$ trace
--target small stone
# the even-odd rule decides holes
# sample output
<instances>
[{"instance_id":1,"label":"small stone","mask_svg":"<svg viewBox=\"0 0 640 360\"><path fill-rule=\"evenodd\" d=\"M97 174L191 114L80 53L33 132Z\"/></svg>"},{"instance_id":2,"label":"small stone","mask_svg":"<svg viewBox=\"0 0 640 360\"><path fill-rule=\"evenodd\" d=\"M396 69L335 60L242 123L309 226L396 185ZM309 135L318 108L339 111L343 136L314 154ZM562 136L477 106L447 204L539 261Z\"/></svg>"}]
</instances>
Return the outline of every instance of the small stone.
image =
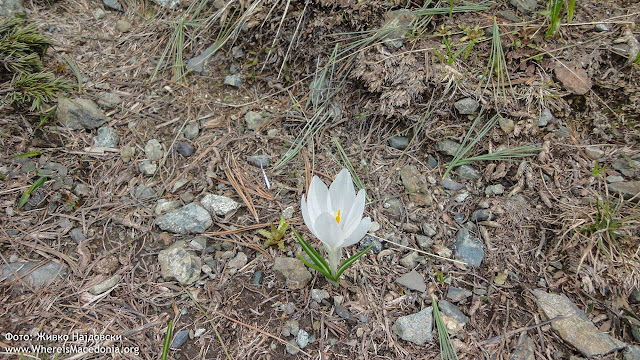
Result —
<instances>
[{"instance_id":1,"label":"small stone","mask_svg":"<svg viewBox=\"0 0 640 360\"><path fill-rule=\"evenodd\" d=\"M409 143L409 139L407 137L401 136L394 136L388 139L388 145L393 148L400 150L402 150L406 149Z\"/></svg>"},{"instance_id":2,"label":"small stone","mask_svg":"<svg viewBox=\"0 0 640 360\"><path fill-rule=\"evenodd\" d=\"M635 197L636 201L640 201L640 197L636 195L640 194L640 181L630 181L624 182L613 183L609 185L609 193L619 193L626 199L630 199Z\"/></svg>"},{"instance_id":3,"label":"small stone","mask_svg":"<svg viewBox=\"0 0 640 360\"><path fill-rule=\"evenodd\" d=\"M472 98L464 98L460 100L459 100L454 103L455 108L457 109L460 114L467 115L474 114L474 113L477 109L479 106L479 102Z\"/></svg>"},{"instance_id":4,"label":"small stone","mask_svg":"<svg viewBox=\"0 0 640 360\"><path fill-rule=\"evenodd\" d=\"M256 167L264 169L268 168L270 165L270 157L265 155L253 155L255 156L250 156L247 160L248 163Z\"/></svg>"},{"instance_id":5,"label":"small stone","mask_svg":"<svg viewBox=\"0 0 640 360\"><path fill-rule=\"evenodd\" d=\"M234 75L229 75L225 77L224 82L225 85L229 85L235 87L239 87L241 84L242 80L240 75L238 74L232 74Z\"/></svg>"},{"instance_id":6,"label":"small stone","mask_svg":"<svg viewBox=\"0 0 640 360\"><path fill-rule=\"evenodd\" d=\"M537 5L537 0L510 0L510 4L516 7L518 11L525 13L531 13L535 12L536 9L538 4Z\"/></svg>"},{"instance_id":7,"label":"small stone","mask_svg":"<svg viewBox=\"0 0 640 360\"><path fill-rule=\"evenodd\" d=\"M601 158L605 155L605 152L598 147L596 146L586 146L585 148L585 152L588 157L593 160L597 160Z\"/></svg>"},{"instance_id":8,"label":"small stone","mask_svg":"<svg viewBox=\"0 0 640 360\"><path fill-rule=\"evenodd\" d=\"M35 288L40 288L48 285L57 279L63 279L67 273L67 267L56 262L50 261L46 262L43 266L39 261L31 261L27 262L15 262L8 264L3 264L0 268L0 280L4 281L15 282L19 284L23 282ZM18 281L15 276L21 277L19 281ZM30 271L35 268L35 270Z\"/></svg>"},{"instance_id":9,"label":"small stone","mask_svg":"<svg viewBox=\"0 0 640 360\"><path fill-rule=\"evenodd\" d=\"M421 345L432 341L432 323L433 319L432 315L433 307L428 307L419 312L398 318L392 327L392 332L402 339L416 344Z\"/></svg>"},{"instance_id":10,"label":"small stone","mask_svg":"<svg viewBox=\"0 0 640 360\"><path fill-rule=\"evenodd\" d=\"M634 345L629 345L624 349L623 354L623 360L636 360L640 359L640 346Z\"/></svg>"},{"instance_id":11,"label":"small stone","mask_svg":"<svg viewBox=\"0 0 640 360\"><path fill-rule=\"evenodd\" d=\"M412 290L416 290L417 291L422 292L426 291L426 285L424 281L424 277L416 271L412 270L411 272L407 273L396 279L396 283L400 284L400 285Z\"/></svg>"},{"instance_id":12,"label":"small stone","mask_svg":"<svg viewBox=\"0 0 640 360\"><path fill-rule=\"evenodd\" d=\"M382 245L380 241L373 237L368 235L366 235L359 243L359 250L361 251L367 248L372 244L374 244L371 249L370 251L374 254L379 254L382 249Z\"/></svg>"},{"instance_id":13,"label":"small stone","mask_svg":"<svg viewBox=\"0 0 640 360\"><path fill-rule=\"evenodd\" d=\"M427 158L427 165L432 169L434 169L438 167L439 165L438 160L430 154L429 154Z\"/></svg>"},{"instance_id":14,"label":"small stone","mask_svg":"<svg viewBox=\"0 0 640 360\"><path fill-rule=\"evenodd\" d=\"M245 55L240 46L233 46L231 50L232 56L235 58L240 58L245 56L243 55Z\"/></svg>"},{"instance_id":15,"label":"small stone","mask_svg":"<svg viewBox=\"0 0 640 360\"><path fill-rule=\"evenodd\" d=\"M167 199L159 199L156 205L154 212L156 215L160 215L167 212L175 210L181 207L181 202L176 200L172 201Z\"/></svg>"},{"instance_id":16,"label":"small stone","mask_svg":"<svg viewBox=\"0 0 640 360\"><path fill-rule=\"evenodd\" d=\"M186 330L181 330L176 333L171 343L170 348L173 350L178 350L189 338L189 330L184 329Z\"/></svg>"},{"instance_id":17,"label":"small stone","mask_svg":"<svg viewBox=\"0 0 640 360\"><path fill-rule=\"evenodd\" d=\"M466 228L461 228L456 235L456 240L454 243L455 253L455 257L459 260L464 262L475 268L480 267L484 257L484 250L482 241L472 236Z\"/></svg>"},{"instance_id":18,"label":"small stone","mask_svg":"<svg viewBox=\"0 0 640 360\"><path fill-rule=\"evenodd\" d=\"M514 13L511 11L507 11L509 10L505 11L499 11L498 14L504 19L514 23L518 23L522 22L522 19Z\"/></svg>"},{"instance_id":19,"label":"small stone","mask_svg":"<svg viewBox=\"0 0 640 360\"><path fill-rule=\"evenodd\" d=\"M186 142L178 141L175 145L176 152L177 152L184 157L190 157L195 151L195 147L191 144Z\"/></svg>"},{"instance_id":20,"label":"small stone","mask_svg":"<svg viewBox=\"0 0 640 360\"><path fill-rule=\"evenodd\" d=\"M295 336L299 333L300 329L299 328L299 324L297 320L292 319L287 321L286 321L283 327L282 334L282 335L286 337L291 336Z\"/></svg>"},{"instance_id":21,"label":"small stone","mask_svg":"<svg viewBox=\"0 0 640 360\"><path fill-rule=\"evenodd\" d=\"M72 99L61 97L58 100L56 115L57 120L64 126L72 130L85 129L92 129L100 127L108 120L106 116L96 103L89 99L77 98Z\"/></svg>"},{"instance_id":22,"label":"small stone","mask_svg":"<svg viewBox=\"0 0 640 360\"><path fill-rule=\"evenodd\" d=\"M121 275L114 275L108 279L96 285L89 289L89 292L94 295L99 295L107 291L112 288L118 284L121 278Z\"/></svg>"},{"instance_id":23,"label":"small stone","mask_svg":"<svg viewBox=\"0 0 640 360\"><path fill-rule=\"evenodd\" d=\"M128 145L124 145L121 149L121 157L124 163L129 163L135 154L135 149L132 147Z\"/></svg>"},{"instance_id":24,"label":"small stone","mask_svg":"<svg viewBox=\"0 0 640 360\"><path fill-rule=\"evenodd\" d=\"M191 248L200 251L204 250L206 248L207 240L206 238L202 237L197 237L193 239L189 242L190 249Z\"/></svg>"},{"instance_id":25,"label":"small stone","mask_svg":"<svg viewBox=\"0 0 640 360\"><path fill-rule=\"evenodd\" d=\"M308 345L309 341L309 334L304 330L299 330L299 331L296 337L296 341L298 345L301 349L303 349Z\"/></svg>"},{"instance_id":26,"label":"small stone","mask_svg":"<svg viewBox=\"0 0 640 360\"><path fill-rule=\"evenodd\" d=\"M416 268L418 261L423 258L420 256L415 252L410 252L409 254L404 257L400 259L399 263L404 267L410 269Z\"/></svg>"},{"instance_id":27,"label":"small stone","mask_svg":"<svg viewBox=\"0 0 640 360\"><path fill-rule=\"evenodd\" d=\"M507 134L508 134L512 133L515 128L515 124L513 120L509 118L507 118L499 117L499 120L498 120L500 128Z\"/></svg>"},{"instance_id":28,"label":"small stone","mask_svg":"<svg viewBox=\"0 0 640 360\"><path fill-rule=\"evenodd\" d=\"M454 200L455 201L459 203L463 203L469 196L469 194L467 191L463 191L455 197Z\"/></svg>"},{"instance_id":29,"label":"small stone","mask_svg":"<svg viewBox=\"0 0 640 360\"><path fill-rule=\"evenodd\" d=\"M264 276L264 272L260 270L255 272L253 277L252 284L255 285L260 285L262 282Z\"/></svg>"},{"instance_id":30,"label":"small stone","mask_svg":"<svg viewBox=\"0 0 640 360\"><path fill-rule=\"evenodd\" d=\"M103 126L98 129L97 134L93 139L93 145L97 147L102 147L113 148L117 147L120 139L118 135L117 130L109 126Z\"/></svg>"},{"instance_id":31,"label":"small stone","mask_svg":"<svg viewBox=\"0 0 640 360\"><path fill-rule=\"evenodd\" d=\"M600 23L595 25L594 30L597 32L606 32L610 30L608 26L605 24Z\"/></svg>"},{"instance_id":32,"label":"small stone","mask_svg":"<svg viewBox=\"0 0 640 360\"><path fill-rule=\"evenodd\" d=\"M537 124L539 127L543 127L548 125L548 123L554 119L554 117L551 112L548 108L545 108L541 111Z\"/></svg>"},{"instance_id":33,"label":"small stone","mask_svg":"<svg viewBox=\"0 0 640 360\"><path fill-rule=\"evenodd\" d=\"M501 184L497 184L488 186L487 187L485 190L485 194L488 196L495 195L500 195L504 193L504 186Z\"/></svg>"},{"instance_id":34,"label":"small stone","mask_svg":"<svg viewBox=\"0 0 640 360\"><path fill-rule=\"evenodd\" d=\"M578 67L561 63L558 62L555 66L555 74L557 78L567 90L577 95L583 95L589 92L592 86L592 81L586 72L582 67Z\"/></svg>"},{"instance_id":35,"label":"small stone","mask_svg":"<svg viewBox=\"0 0 640 360\"><path fill-rule=\"evenodd\" d=\"M619 158L612 163L612 167L616 170L620 172L624 175L628 177L635 177L636 173L640 173L640 162L638 161L627 158Z\"/></svg>"},{"instance_id":36,"label":"small stone","mask_svg":"<svg viewBox=\"0 0 640 360\"><path fill-rule=\"evenodd\" d=\"M404 37L405 39L412 23L416 19L416 15L407 9L400 9L398 10L388 11L384 16L385 23L383 25L384 28L392 30L385 34L383 41L385 46L397 49L401 48L404 44Z\"/></svg>"},{"instance_id":37,"label":"small stone","mask_svg":"<svg viewBox=\"0 0 640 360\"><path fill-rule=\"evenodd\" d=\"M571 134L570 130L565 126L560 126L556 132L555 131L556 136L557 136L562 139L562 138L566 138L570 136Z\"/></svg>"},{"instance_id":38,"label":"small stone","mask_svg":"<svg viewBox=\"0 0 640 360\"><path fill-rule=\"evenodd\" d=\"M161 251L158 255L158 263L160 264L162 277L169 279L173 278L185 286L193 283L199 279L202 265L199 257L195 256L185 249L185 242L181 240L175 243L167 249Z\"/></svg>"},{"instance_id":39,"label":"small stone","mask_svg":"<svg viewBox=\"0 0 640 360\"><path fill-rule=\"evenodd\" d=\"M471 220L471 221L475 222L484 221L490 220L492 218L492 214L490 210L486 209L478 209L472 213Z\"/></svg>"},{"instance_id":40,"label":"small stone","mask_svg":"<svg viewBox=\"0 0 640 360\"><path fill-rule=\"evenodd\" d=\"M436 150L440 153L445 154L443 155L455 156L457 152L461 145L461 144L455 141L449 139L445 139L438 142L437 142L436 146Z\"/></svg>"},{"instance_id":41,"label":"small stone","mask_svg":"<svg viewBox=\"0 0 640 360\"><path fill-rule=\"evenodd\" d=\"M159 141L156 139L152 139L147 142L147 143L144 148L144 151L146 156L148 160L155 161L162 159L163 153L163 148Z\"/></svg>"},{"instance_id":42,"label":"small stone","mask_svg":"<svg viewBox=\"0 0 640 360\"><path fill-rule=\"evenodd\" d=\"M282 213L282 217L286 220L290 220L293 217L294 213L295 210L293 206L288 206L290 207L285 208Z\"/></svg>"},{"instance_id":43,"label":"small stone","mask_svg":"<svg viewBox=\"0 0 640 360\"><path fill-rule=\"evenodd\" d=\"M206 329L204 328L199 328L195 330L194 334L194 338L200 337L202 335L206 332Z\"/></svg>"},{"instance_id":44,"label":"small stone","mask_svg":"<svg viewBox=\"0 0 640 360\"><path fill-rule=\"evenodd\" d=\"M195 198L195 196L189 191L185 191L184 193L180 194L179 198L185 203L192 203Z\"/></svg>"},{"instance_id":45,"label":"small stone","mask_svg":"<svg viewBox=\"0 0 640 360\"><path fill-rule=\"evenodd\" d=\"M466 324L470 318L463 314L458 307L451 303L445 300L438 301L439 308L444 315L454 319L458 323L462 325Z\"/></svg>"},{"instance_id":46,"label":"small stone","mask_svg":"<svg viewBox=\"0 0 640 360\"><path fill-rule=\"evenodd\" d=\"M296 341L295 339L291 339L286 346L286 350L289 354L294 355L296 355L301 350L298 350Z\"/></svg>"},{"instance_id":47,"label":"small stone","mask_svg":"<svg viewBox=\"0 0 640 360\"><path fill-rule=\"evenodd\" d=\"M98 261L93 269L94 272L98 274L106 275L110 274L115 271L120 267L120 263L116 256L108 256Z\"/></svg>"},{"instance_id":48,"label":"small stone","mask_svg":"<svg viewBox=\"0 0 640 360\"><path fill-rule=\"evenodd\" d=\"M471 165L466 165L466 164L458 167L455 172L461 179L466 180L475 181L479 179L480 179L481 175L479 171L475 169L476 168Z\"/></svg>"},{"instance_id":49,"label":"small stone","mask_svg":"<svg viewBox=\"0 0 640 360\"><path fill-rule=\"evenodd\" d=\"M288 315L292 315L295 311L295 306L293 303L289 302L281 304L280 308L284 313Z\"/></svg>"},{"instance_id":50,"label":"small stone","mask_svg":"<svg viewBox=\"0 0 640 360\"><path fill-rule=\"evenodd\" d=\"M134 194L135 198L139 199L143 199L153 197L156 195L155 191L151 188L144 185L137 185L134 190Z\"/></svg>"},{"instance_id":51,"label":"small stone","mask_svg":"<svg viewBox=\"0 0 640 360\"><path fill-rule=\"evenodd\" d=\"M428 250L433 246L434 242L432 238L426 236L420 235L416 235L415 237L417 245L423 250Z\"/></svg>"},{"instance_id":52,"label":"small stone","mask_svg":"<svg viewBox=\"0 0 640 360\"><path fill-rule=\"evenodd\" d=\"M109 8L110 8L117 11L123 11L123 7L122 6L118 0L103 0L103 4Z\"/></svg>"},{"instance_id":53,"label":"small stone","mask_svg":"<svg viewBox=\"0 0 640 360\"><path fill-rule=\"evenodd\" d=\"M414 165L406 165L400 169L400 177L405 190L409 195L409 199L417 205L420 206L427 206L431 205L431 198L426 179L418 170Z\"/></svg>"},{"instance_id":54,"label":"small stone","mask_svg":"<svg viewBox=\"0 0 640 360\"><path fill-rule=\"evenodd\" d=\"M424 224L422 226L421 225L422 231L426 236L431 237L435 236L437 233L433 226L428 224Z\"/></svg>"},{"instance_id":55,"label":"small stone","mask_svg":"<svg viewBox=\"0 0 640 360\"><path fill-rule=\"evenodd\" d=\"M525 335L524 337L520 339L516 348L510 356L509 360L536 360L535 346L533 342L529 336ZM575 360L573 356L568 360Z\"/></svg>"},{"instance_id":56,"label":"small stone","mask_svg":"<svg viewBox=\"0 0 640 360\"><path fill-rule=\"evenodd\" d=\"M177 180L173 186L171 192L175 194L177 191L189 182L189 179L183 178L181 178Z\"/></svg>"},{"instance_id":57,"label":"small stone","mask_svg":"<svg viewBox=\"0 0 640 360\"><path fill-rule=\"evenodd\" d=\"M381 227L379 223L375 221L371 221L369 228L369 232L372 233L374 233L378 231Z\"/></svg>"},{"instance_id":58,"label":"small stone","mask_svg":"<svg viewBox=\"0 0 640 360\"><path fill-rule=\"evenodd\" d=\"M103 9L99 8L93 12L93 14L94 18L98 20L104 19L106 17L106 13Z\"/></svg>"},{"instance_id":59,"label":"small stone","mask_svg":"<svg viewBox=\"0 0 640 360\"><path fill-rule=\"evenodd\" d=\"M386 213L392 217L396 218L400 218L402 216L404 207L400 199L396 198L390 198L383 203L383 209L384 207Z\"/></svg>"},{"instance_id":60,"label":"small stone","mask_svg":"<svg viewBox=\"0 0 640 360\"><path fill-rule=\"evenodd\" d=\"M225 216L239 208L240 205L232 199L225 196L216 195L212 194L207 194L201 201L202 206L209 211L216 214L218 216Z\"/></svg>"},{"instance_id":61,"label":"small stone","mask_svg":"<svg viewBox=\"0 0 640 360\"><path fill-rule=\"evenodd\" d=\"M327 291L323 289L312 289L310 293L311 294L311 298L318 303L320 303L325 299L329 297L329 295Z\"/></svg>"},{"instance_id":62,"label":"small stone","mask_svg":"<svg viewBox=\"0 0 640 360\"><path fill-rule=\"evenodd\" d=\"M247 128L251 130L255 130L262 124L266 121L260 113L252 111L250 111L245 114L245 117L244 117Z\"/></svg>"},{"instance_id":63,"label":"small stone","mask_svg":"<svg viewBox=\"0 0 640 360\"><path fill-rule=\"evenodd\" d=\"M354 322L358 321L355 318L347 308L340 304L334 303L335 313L340 317L348 321Z\"/></svg>"},{"instance_id":64,"label":"small stone","mask_svg":"<svg viewBox=\"0 0 640 360\"><path fill-rule=\"evenodd\" d=\"M185 127L183 131L183 135L184 135L186 139L191 140L195 139L198 135L200 130L198 125L197 122L191 122L193 123L188 123Z\"/></svg>"},{"instance_id":65,"label":"small stone","mask_svg":"<svg viewBox=\"0 0 640 360\"><path fill-rule=\"evenodd\" d=\"M88 197L90 194L90 190L89 186L83 183L78 183L74 189L74 194L75 194L81 197Z\"/></svg>"},{"instance_id":66,"label":"small stone","mask_svg":"<svg viewBox=\"0 0 640 360\"><path fill-rule=\"evenodd\" d=\"M623 180L625 179L621 176L617 175L610 175L606 177L607 182L610 183L617 183L625 181Z\"/></svg>"},{"instance_id":67,"label":"small stone","mask_svg":"<svg viewBox=\"0 0 640 360\"><path fill-rule=\"evenodd\" d=\"M242 252L238 252L235 257L228 262L228 267L232 269L240 269L246 265L248 261L246 254Z\"/></svg>"},{"instance_id":68,"label":"small stone","mask_svg":"<svg viewBox=\"0 0 640 360\"><path fill-rule=\"evenodd\" d=\"M124 20L118 20L116 23L116 27L118 31L123 32L123 33L128 32L131 30L132 26L128 21Z\"/></svg>"},{"instance_id":69,"label":"small stone","mask_svg":"<svg viewBox=\"0 0 640 360\"><path fill-rule=\"evenodd\" d=\"M80 244L86 241L86 238L84 234L83 233L82 229L78 228L73 228L69 233L70 237L77 243Z\"/></svg>"},{"instance_id":70,"label":"small stone","mask_svg":"<svg viewBox=\"0 0 640 360\"><path fill-rule=\"evenodd\" d=\"M177 210L172 211L157 218L156 217L155 224L163 230L178 234L197 233L202 233L208 229L213 223L210 214L201 206L195 203L190 203Z\"/></svg>"},{"instance_id":71,"label":"small stone","mask_svg":"<svg viewBox=\"0 0 640 360\"><path fill-rule=\"evenodd\" d=\"M293 290L300 289L304 287L311 280L312 276L305 266L300 260L293 258L277 257L274 262L273 270L281 281L284 281L286 286Z\"/></svg>"},{"instance_id":72,"label":"small stone","mask_svg":"<svg viewBox=\"0 0 640 360\"><path fill-rule=\"evenodd\" d=\"M159 5L170 9L174 9L179 3L180 5L180 0L152 0Z\"/></svg>"},{"instance_id":73,"label":"small stone","mask_svg":"<svg viewBox=\"0 0 640 360\"><path fill-rule=\"evenodd\" d=\"M472 292L465 289L458 288L454 287L449 287L446 297L453 302L458 302L463 300L473 295Z\"/></svg>"},{"instance_id":74,"label":"small stone","mask_svg":"<svg viewBox=\"0 0 640 360\"><path fill-rule=\"evenodd\" d=\"M107 108L115 108L119 106L122 102L122 98L117 94L110 92L101 92L97 94L97 104Z\"/></svg>"},{"instance_id":75,"label":"small stone","mask_svg":"<svg viewBox=\"0 0 640 360\"><path fill-rule=\"evenodd\" d=\"M461 184L455 181L449 179L445 179L440 181L440 185L444 188L449 190L456 191L460 190L464 188L464 185Z\"/></svg>"}]
</instances>

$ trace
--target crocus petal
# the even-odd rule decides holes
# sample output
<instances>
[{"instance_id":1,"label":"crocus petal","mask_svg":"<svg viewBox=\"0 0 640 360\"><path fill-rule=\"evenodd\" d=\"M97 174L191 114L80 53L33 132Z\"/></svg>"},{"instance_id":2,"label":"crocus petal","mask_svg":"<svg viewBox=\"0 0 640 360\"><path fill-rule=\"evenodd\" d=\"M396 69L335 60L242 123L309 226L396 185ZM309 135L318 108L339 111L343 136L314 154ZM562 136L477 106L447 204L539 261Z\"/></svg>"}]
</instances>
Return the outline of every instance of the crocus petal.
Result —
<instances>
[{"instance_id":1,"label":"crocus petal","mask_svg":"<svg viewBox=\"0 0 640 360\"><path fill-rule=\"evenodd\" d=\"M366 217L360 222L352 233L348 237L343 243L342 246L345 247L350 246L358 242L365 236L369 229L371 221L370 217Z\"/></svg>"},{"instance_id":2,"label":"crocus petal","mask_svg":"<svg viewBox=\"0 0 640 360\"><path fill-rule=\"evenodd\" d=\"M329 191L332 204L332 212L336 212L340 209L342 219L347 219L349 211L355 198L355 192L351 176L347 169L343 169L337 176L336 178L330 186Z\"/></svg>"},{"instance_id":3,"label":"crocus petal","mask_svg":"<svg viewBox=\"0 0 640 360\"><path fill-rule=\"evenodd\" d=\"M331 214L326 212L321 214L316 220L313 226L316 233L315 234L318 239L329 247L331 248L335 248L341 245L344 239L343 233L339 225Z\"/></svg>"},{"instance_id":4,"label":"crocus petal","mask_svg":"<svg viewBox=\"0 0 640 360\"><path fill-rule=\"evenodd\" d=\"M310 216L305 199L303 196L301 203L301 210L303 217L304 222L308 229L315 235L316 235L315 231L314 231L312 218Z\"/></svg>"},{"instance_id":5,"label":"crocus petal","mask_svg":"<svg viewBox=\"0 0 640 360\"><path fill-rule=\"evenodd\" d=\"M362 188L358 193L349 212L348 216L345 220L345 222L342 227L345 234L345 236L349 236L355 229L358 225L363 215L365 203L365 192Z\"/></svg>"},{"instance_id":6,"label":"crocus petal","mask_svg":"<svg viewBox=\"0 0 640 360\"><path fill-rule=\"evenodd\" d=\"M307 197L307 203L310 219L316 219L322 212L331 212L331 206L330 201L329 192L325 184L315 175L312 180L310 185L309 190Z\"/></svg>"}]
</instances>

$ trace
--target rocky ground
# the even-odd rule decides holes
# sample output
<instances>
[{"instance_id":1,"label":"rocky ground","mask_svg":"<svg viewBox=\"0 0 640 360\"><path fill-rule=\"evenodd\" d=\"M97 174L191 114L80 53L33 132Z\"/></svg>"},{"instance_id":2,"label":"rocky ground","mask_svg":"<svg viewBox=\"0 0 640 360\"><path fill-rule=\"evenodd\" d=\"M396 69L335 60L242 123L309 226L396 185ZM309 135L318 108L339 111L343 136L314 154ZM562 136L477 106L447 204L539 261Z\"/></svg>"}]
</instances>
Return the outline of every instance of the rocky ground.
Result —
<instances>
[{"instance_id":1,"label":"rocky ground","mask_svg":"<svg viewBox=\"0 0 640 360\"><path fill-rule=\"evenodd\" d=\"M459 359L640 359L640 229L639 65L633 64L638 48L640 5L622 1L579 1L572 21L547 37L546 1L501 1L464 13L441 12L424 23L424 34L405 29L420 16L420 5L395 1L207 2L194 3L64 0L48 3L0 2L0 16L22 15L53 41L42 62L74 88L39 112L4 101L0 103L0 299L0 355L9 358L13 347L35 345L61 346L59 339L38 340L37 334L122 334L122 339L91 342L76 338L63 344L120 348L123 352L110 358L159 358L170 322L173 328L168 359L429 359L441 357L432 298L434 297ZM374 243L372 250L343 275L339 289L297 259L302 250L288 230L281 242L273 242L262 234L282 217L320 251L321 246L304 227L299 202L314 175L328 184L343 167L351 167L368 194L365 214L373 219L368 236L345 252L350 256ZM495 28L498 32L510 85L490 65ZM447 170L468 143L475 143L463 157L494 154ZM508 161L494 156L519 146L529 146L527 156ZM374 40L349 48L360 35L374 34ZM104 354L79 353L64 358L106 358ZM298 143L304 145L289 161L283 160ZM40 127L41 114L50 111L51 117ZM331 56L336 41L344 52ZM48 355L28 352L32 358L49 359ZM318 128L305 137L311 123ZM30 189L42 177L42 187Z\"/></svg>"}]
</instances>

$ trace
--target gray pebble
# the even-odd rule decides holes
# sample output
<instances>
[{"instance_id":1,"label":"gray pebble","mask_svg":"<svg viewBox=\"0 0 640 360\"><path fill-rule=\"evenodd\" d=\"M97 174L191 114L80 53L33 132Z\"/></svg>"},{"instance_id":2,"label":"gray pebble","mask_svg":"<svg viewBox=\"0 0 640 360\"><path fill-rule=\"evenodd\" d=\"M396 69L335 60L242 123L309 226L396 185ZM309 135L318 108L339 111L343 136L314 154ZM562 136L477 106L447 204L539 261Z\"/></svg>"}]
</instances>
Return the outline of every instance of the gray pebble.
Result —
<instances>
[{"instance_id":1,"label":"gray pebble","mask_svg":"<svg viewBox=\"0 0 640 360\"><path fill-rule=\"evenodd\" d=\"M176 152L177 152L184 157L189 157L195 152L195 148L192 144L185 142L184 142L178 141L180 142L176 142L175 146Z\"/></svg>"},{"instance_id":2,"label":"gray pebble","mask_svg":"<svg viewBox=\"0 0 640 360\"><path fill-rule=\"evenodd\" d=\"M407 137L401 136L394 136L388 139L388 145L393 148L400 150L402 150L406 149L409 143L409 139Z\"/></svg>"}]
</instances>

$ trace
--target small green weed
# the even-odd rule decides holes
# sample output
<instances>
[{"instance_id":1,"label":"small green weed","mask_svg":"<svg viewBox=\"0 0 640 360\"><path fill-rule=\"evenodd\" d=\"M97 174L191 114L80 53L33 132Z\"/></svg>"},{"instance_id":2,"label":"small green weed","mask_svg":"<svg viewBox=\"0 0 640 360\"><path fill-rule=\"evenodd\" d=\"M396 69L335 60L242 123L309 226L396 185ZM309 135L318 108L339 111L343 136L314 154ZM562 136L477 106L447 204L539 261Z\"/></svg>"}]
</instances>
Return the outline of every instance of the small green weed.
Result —
<instances>
[{"instance_id":1,"label":"small green weed","mask_svg":"<svg viewBox=\"0 0 640 360\"><path fill-rule=\"evenodd\" d=\"M277 226L275 224L271 224L270 230L261 229L257 232L267 238L265 245L268 246L276 245L277 244L280 249L284 249L284 239L287 229L289 225L283 216L281 216Z\"/></svg>"},{"instance_id":2,"label":"small green weed","mask_svg":"<svg viewBox=\"0 0 640 360\"><path fill-rule=\"evenodd\" d=\"M458 360L456 352L452 344L448 331L440 313L438 305L436 296L432 295L433 316L436 325L439 343L440 352L440 356L441 360Z\"/></svg>"},{"instance_id":3,"label":"small green weed","mask_svg":"<svg viewBox=\"0 0 640 360\"><path fill-rule=\"evenodd\" d=\"M47 178L46 176L40 176L40 178L34 182L31 186L21 197L18 204L18 208L21 209L26 204L30 197L32 193L42 186L45 182L46 182Z\"/></svg>"},{"instance_id":4,"label":"small green weed","mask_svg":"<svg viewBox=\"0 0 640 360\"><path fill-rule=\"evenodd\" d=\"M169 352L173 330L173 321L169 321L163 344L163 346L161 354L161 360L166 360Z\"/></svg>"},{"instance_id":5,"label":"small green weed","mask_svg":"<svg viewBox=\"0 0 640 360\"><path fill-rule=\"evenodd\" d=\"M595 163L591 173L594 177L600 174L605 170L606 166L602 164L601 168L596 160Z\"/></svg>"},{"instance_id":6,"label":"small green weed","mask_svg":"<svg viewBox=\"0 0 640 360\"><path fill-rule=\"evenodd\" d=\"M549 0L549 9L542 14L549 16L549 26L545 34L545 38L551 37L555 36L560 27L564 3L564 0Z\"/></svg>"}]
</instances>

